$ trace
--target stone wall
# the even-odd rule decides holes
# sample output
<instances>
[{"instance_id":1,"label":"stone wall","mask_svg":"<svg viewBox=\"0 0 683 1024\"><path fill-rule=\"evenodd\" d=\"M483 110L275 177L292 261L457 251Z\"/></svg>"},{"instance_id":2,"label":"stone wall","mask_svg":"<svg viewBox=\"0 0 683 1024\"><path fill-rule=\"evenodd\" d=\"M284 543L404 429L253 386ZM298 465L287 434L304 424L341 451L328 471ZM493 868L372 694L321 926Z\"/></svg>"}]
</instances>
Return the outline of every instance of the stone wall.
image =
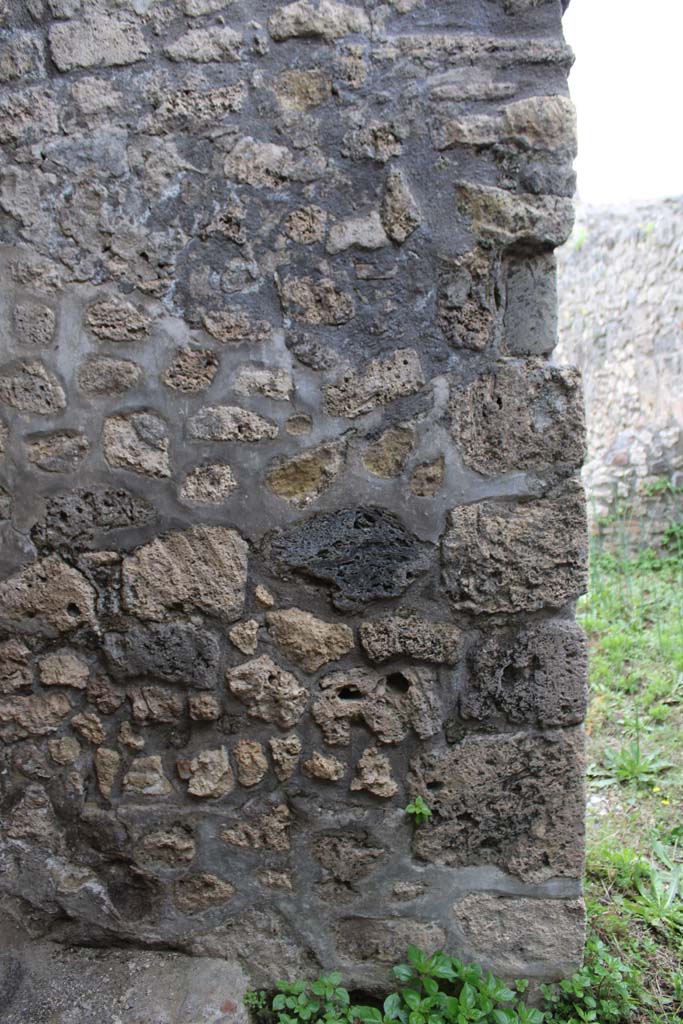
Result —
<instances>
[{"instance_id":1,"label":"stone wall","mask_svg":"<svg viewBox=\"0 0 683 1024\"><path fill-rule=\"evenodd\" d=\"M594 530L612 546L635 548L661 545L670 527L683 521L683 252L683 198L625 207L580 209L572 239L561 249L559 261L560 342L556 356L581 366L586 397L588 456L584 472Z\"/></svg>"},{"instance_id":2,"label":"stone wall","mask_svg":"<svg viewBox=\"0 0 683 1024\"><path fill-rule=\"evenodd\" d=\"M3 457L0 581L0 888L4 917L30 923L33 933L74 945L127 945L239 960L257 983L337 965L359 986L379 985L408 943L447 949L506 974L551 979L574 969L582 953L584 637L573 621L573 602L585 587L585 509L577 474L584 456L578 374L547 362L557 336L554 248L572 228L574 128L558 0L298 2L282 6L263 0L11 0L3 5L0 106L3 314L0 401ZM416 827L404 807L419 794L433 810L429 823Z\"/></svg>"}]
</instances>

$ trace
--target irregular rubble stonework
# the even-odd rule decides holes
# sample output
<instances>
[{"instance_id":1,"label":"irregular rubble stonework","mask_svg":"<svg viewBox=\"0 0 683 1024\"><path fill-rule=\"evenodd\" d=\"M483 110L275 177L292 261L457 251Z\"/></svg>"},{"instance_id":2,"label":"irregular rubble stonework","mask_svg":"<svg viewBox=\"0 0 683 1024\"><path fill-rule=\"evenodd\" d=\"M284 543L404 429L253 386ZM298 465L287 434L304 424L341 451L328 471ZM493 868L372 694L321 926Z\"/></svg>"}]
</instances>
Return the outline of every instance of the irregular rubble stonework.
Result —
<instances>
[{"instance_id":1,"label":"irregular rubble stonework","mask_svg":"<svg viewBox=\"0 0 683 1024\"><path fill-rule=\"evenodd\" d=\"M582 723L586 699L586 648L572 605L585 586L585 508L577 475L583 455L581 395L575 370L550 363L557 327L554 249L570 232L574 130L558 0L248 0L0 0L0 272L3 328L0 337L0 957L8 925L90 953L116 984L133 976L129 951L147 946L146 979L158 959L194 955L209 983L193 1019L228 1020L245 986L220 988L224 960L240 961L253 987L342 967L354 989L387 987L389 967L411 943L478 959L502 973L552 980L576 967L582 944ZM111 998L122 1023L167 1018L171 997L152 985L144 996ZM9 994L8 1024L43 1019L48 1011L25 981ZM404 808L419 794L433 813L417 825ZM52 952L59 974L81 954Z\"/></svg>"}]
</instances>

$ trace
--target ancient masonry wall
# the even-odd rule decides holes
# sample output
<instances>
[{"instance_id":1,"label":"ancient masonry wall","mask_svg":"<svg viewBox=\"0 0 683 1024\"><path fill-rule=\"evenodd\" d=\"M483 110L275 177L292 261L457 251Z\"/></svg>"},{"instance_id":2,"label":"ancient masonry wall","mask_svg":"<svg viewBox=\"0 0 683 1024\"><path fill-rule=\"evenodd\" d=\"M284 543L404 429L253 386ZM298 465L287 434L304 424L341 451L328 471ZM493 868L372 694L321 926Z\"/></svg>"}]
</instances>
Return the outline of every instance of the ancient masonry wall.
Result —
<instances>
[{"instance_id":1,"label":"ancient masonry wall","mask_svg":"<svg viewBox=\"0 0 683 1024\"><path fill-rule=\"evenodd\" d=\"M662 545L670 528L683 519L683 199L679 198L621 207L579 209L574 235L559 253L560 342L555 357L577 364L582 369L586 398L588 453L584 474L593 531L613 547L639 548Z\"/></svg>"},{"instance_id":2,"label":"ancient masonry wall","mask_svg":"<svg viewBox=\"0 0 683 1024\"><path fill-rule=\"evenodd\" d=\"M3 915L66 943L148 946L237 959L257 982L338 965L358 985L378 985L409 942L450 950L506 974L552 979L575 968L582 950L584 637L573 621L573 603L585 585L582 409L577 373L547 361L556 339L555 248L572 226L574 129L558 0L366 0L361 4L306 0L282 6L262 0L4 0L0 59L2 265L0 653L0 902ZM430 822L417 828L403 809L418 794L433 810Z\"/></svg>"}]
</instances>

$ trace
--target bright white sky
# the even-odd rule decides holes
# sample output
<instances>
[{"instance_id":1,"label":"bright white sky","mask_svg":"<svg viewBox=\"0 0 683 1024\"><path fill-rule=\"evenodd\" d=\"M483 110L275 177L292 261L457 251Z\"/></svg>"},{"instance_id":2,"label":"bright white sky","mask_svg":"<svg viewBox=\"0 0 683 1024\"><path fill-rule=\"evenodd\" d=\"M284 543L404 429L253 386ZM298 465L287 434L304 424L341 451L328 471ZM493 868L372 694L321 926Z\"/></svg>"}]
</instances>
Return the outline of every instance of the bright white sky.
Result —
<instances>
[{"instance_id":1,"label":"bright white sky","mask_svg":"<svg viewBox=\"0 0 683 1024\"><path fill-rule=\"evenodd\" d=\"M570 91L577 108L579 153L576 163L579 200L592 204L617 203L637 199L648 199L683 194L683 0L572 0L564 17L564 33L577 58L570 76Z\"/></svg>"}]
</instances>

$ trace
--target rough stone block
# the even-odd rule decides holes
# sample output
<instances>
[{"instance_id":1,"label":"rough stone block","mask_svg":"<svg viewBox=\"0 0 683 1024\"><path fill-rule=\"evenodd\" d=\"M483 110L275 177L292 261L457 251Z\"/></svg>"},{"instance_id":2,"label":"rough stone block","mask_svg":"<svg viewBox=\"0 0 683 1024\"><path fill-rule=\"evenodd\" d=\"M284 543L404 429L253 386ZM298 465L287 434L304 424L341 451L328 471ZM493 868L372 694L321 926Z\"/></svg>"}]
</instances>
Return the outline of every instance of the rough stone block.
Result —
<instances>
[{"instance_id":1,"label":"rough stone block","mask_svg":"<svg viewBox=\"0 0 683 1024\"><path fill-rule=\"evenodd\" d=\"M439 732L441 725L441 707L435 675L430 670L407 667L400 671L390 672L385 675L365 668L355 668L329 673L319 681L323 692L312 708L313 717L321 729L327 745L344 745L350 743L352 723L363 723L381 743L397 744L406 737L411 729L423 739Z\"/></svg>"},{"instance_id":2,"label":"rough stone block","mask_svg":"<svg viewBox=\"0 0 683 1024\"><path fill-rule=\"evenodd\" d=\"M578 371L535 361L525 362L507 361L499 363L467 385L453 387L451 394L452 433L465 464L483 475L491 476L519 470L533 471L552 466L567 466L576 470L581 464L585 455L583 406Z\"/></svg>"},{"instance_id":3,"label":"rough stone block","mask_svg":"<svg viewBox=\"0 0 683 1024\"><path fill-rule=\"evenodd\" d=\"M585 502L582 489L578 483L571 483L544 498L509 504L484 501L460 507L451 512L449 526L442 540L443 576L446 588L455 608L476 613L494 614L537 610L544 607L558 608L582 594L587 586L587 543Z\"/></svg>"},{"instance_id":4,"label":"rough stone block","mask_svg":"<svg viewBox=\"0 0 683 1024\"><path fill-rule=\"evenodd\" d=\"M199 441L226 441L233 440L245 442L254 442L271 439L277 436L279 431L277 425L252 411L235 406L225 406L205 407L187 422L187 430L189 439Z\"/></svg>"},{"instance_id":5,"label":"rough stone block","mask_svg":"<svg viewBox=\"0 0 683 1024\"><path fill-rule=\"evenodd\" d=\"M42 363L36 360L24 360L0 367L0 401L20 411L42 415L53 415L66 407L66 399L64 391L55 375Z\"/></svg>"},{"instance_id":6,"label":"rough stone block","mask_svg":"<svg viewBox=\"0 0 683 1024\"><path fill-rule=\"evenodd\" d=\"M169 450L168 428L164 420L155 413L145 410L141 410L125 414L109 417L105 420L102 433L102 444L106 460L112 468L126 469L142 475L154 477L169 477L171 473Z\"/></svg>"},{"instance_id":7,"label":"rough stone block","mask_svg":"<svg viewBox=\"0 0 683 1024\"><path fill-rule=\"evenodd\" d=\"M277 644L287 658L299 665L307 672L313 672L329 662L338 659L353 649L354 645L353 633L349 626L339 623L329 623L317 618L310 613L296 608L270 612L266 616L269 631Z\"/></svg>"},{"instance_id":8,"label":"rough stone block","mask_svg":"<svg viewBox=\"0 0 683 1024\"><path fill-rule=\"evenodd\" d=\"M583 816L585 764L581 729L542 733L468 737L452 747L415 756L407 783L411 792L420 794L433 811L430 821L415 831L413 842L414 855L426 861L456 867L471 865L492 865L532 883L564 876L580 878L583 867Z\"/></svg>"},{"instance_id":9,"label":"rough stone block","mask_svg":"<svg viewBox=\"0 0 683 1024\"><path fill-rule=\"evenodd\" d=\"M298 0L296 2L278 7L268 20L268 28L273 40L280 41L295 37L316 37L326 40L335 40L352 33L366 32L370 28L368 17L361 8L327 0L315 5L307 0Z\"/></svg>"},{"instance_id":10,"label":"rough stone block","mask_svg":"<svg viewBox=\"0 0 683 1024\"><path fill-rule=\"evenodd\" d=\"M413 394L421 388L424 383L424 378L418 354L414 349L402 349L383 359L370 362L361 374L347 374L337 383L327 386L325 393L326 406L331 415L354 418L377 407L393 401L398 398Z\"/></svg>"},{"instance_id":11,"label":"rough stone block","mask_svg":"<svg viewBox=\"0 0 683 1024\"><path fill-rule=\"evenodd\" d=\"M48 33L51 56L58 69L63 72L96 66L106 67L131 64L146 58L150 51L138 24L119 15L110 17L101 15L82 21L78 20L53 24Z\"/></svg>"},{"instance_id":12,"label":"rough stone block","mask_svg":"<svg viewBox=\"0 0 683 1024\"><path fill-rule=\"evenodd\" d=\"M533 246L540 249L560 245L567 240L572 229L574 217L572 199L551 195L516 194L496 187L468 183L457 187L457 201L460 211L470 220L473 232L480 238L505 246Z\"/></svg>"},{"instance_id":13,"label":"rough stone block","mask_svg":"<svg viewBox=\"0 0 683 1024\"><path fill-rule=\"evenodd\" d=\"M345 463L346 445L344 441L335 441L305 451L289 459L276 462L266 473L266 483L269 490L295 507L303 508L319 498L332 484L342 471Z\"/></svg>"},{"instance_id":14,"label":"rough stone block","mask_svg":"<svg viewBox=\"0 0 683 1024\"><path fill-rule=\"evenodd\" d=\"M463 637L461 630L447 622L433 622L414 615L407 616L390 616L366 621L361 624L359 632L362 646L371 661L379 662L402 655L439 664L454 664L459 654Z\"/></svg>"},{"instance_id":15,"label":"rough stone block","mask_svg":"<svg viewBox=\"0 0 683 1024\"><path fill-rule=\"evenodd\" d=\"M95 591L81 574L55 555L37 561L0 583L0 619L36 631L46 631L69 632L83 625L95 626Z\"/></svg>"},{"instance_id":16,"label":"rough stone block","mask_svg":"<svg viewBox=\"0 0 683 1024\"><path fill-rule=\"evenodd\" d=\"M491 728L501 722L522 723L543 728L579 724L585 716L587 701L587 642L583 630L572 621L551 620L546 622L519 628L495 631L486 636L470 650L468 657L468 674L459 698L459 712L463 719L480 722Z\"/></svg>"},{"instance_id":17,"label":"rough stone block","mask_svg":"<svg viewBox=\"0 0 683 1024\"><path fill-rule=\"evenodd\" d=\"M104 649L109 670L114 678L124 680L144 676L156 678L164 682L210 687L216 679L220 655L220 647L214 635L191 624L180 622L169 622L145 626L133 624L126 633L107 633L104 637Z\"/></svg>"},{"instance_id":18,"label":"rough stone block","mask_svg":"<svg viewBox=\"0 0 683 1024\"><path fill-rule=\"evenodd\" d=\"M67 473L75 471L79 467L90 451L91 445L86 435L75 431L63 430L48 434L32 435L27 438L27 460L46 472L57 473Z\"/></svg>"},{"instance_id":19,"label":"rough stone block","mask_svg":"<svg viewBox=\"0 0 683 1024\"><path fill-rule=\"evenodd\" d=\"M504 325L505 344L512 355L542 355L550 353L557 343L558 320L557 307L557 275L554 255L545 253L539 255L514 258L509 261L507 273Z\"/></svg>"},{"instance_id":20,"label":"rough stone block","mask_svg":"<svg viewBox=\"0 0 683 1024\"><path fill-rule=\"evenodd\" d=\"M581 900L532 898L489 893L472 893L458 899L452 906L453 920L463 936L468 957L499 976L516 979L522 976L552 981L571 976L581 966L585 937L585 909Z\"/></svg>"},{"instance_id":21,"label":"rough stone block","mask_svg":"<svg viewBox=\"0 0 683 1024\"><path fill-rule=\"evenodd\" d=\"M246 705L249 716L277 724L283 728L289 728L298 722L308 703L308 692L299 683L295 676L279 667L269 656L265 655L226 671L226 679L230 692L240 701Z\"/></svg>"},{"instance_id":22,"label":"rough stone block","mask_svg":"<svg viewBox=\"0 0 683 1024\"><path fill-rule=\"evenodd\" d=\"M239 618L243 609L247 567L247 545L237 532L220 527L195 526L183 531L176 531L143 546L124 561L123 570L124 601L130 610L143 619L161 621L174 610L180 609L190 612L196 610L229 622Z\"/></svg>"},{"instance_id":23,"label":"rough stone block","mask_svg":"<svg viewBox=\"0 0 683 1024\"><path fill-rule=\"evenodd\" d=\"M398 596L429 567L428 547L408 531L397 516L382 509L367 507L314 515L300 523L277 532L269 539L268 554L275 565L285 571L322 581L330 587L332 603L341 610L358 607L370 601Z\"/></svg>"}]
</instances>

